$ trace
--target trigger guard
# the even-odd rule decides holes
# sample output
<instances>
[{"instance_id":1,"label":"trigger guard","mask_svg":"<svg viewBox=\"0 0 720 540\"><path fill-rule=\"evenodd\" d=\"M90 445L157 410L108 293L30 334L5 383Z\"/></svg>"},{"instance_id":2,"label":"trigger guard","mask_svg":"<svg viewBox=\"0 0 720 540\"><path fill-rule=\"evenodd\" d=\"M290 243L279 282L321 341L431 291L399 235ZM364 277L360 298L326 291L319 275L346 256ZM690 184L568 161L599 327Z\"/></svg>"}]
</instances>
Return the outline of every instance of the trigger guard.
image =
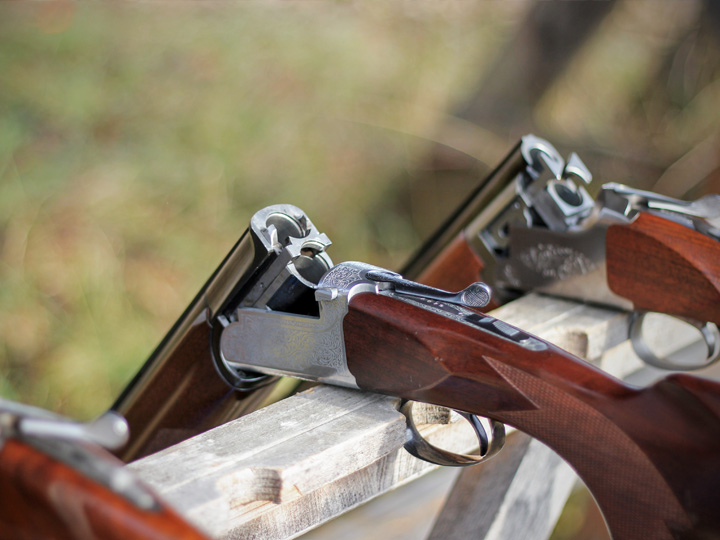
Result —
<instances>
[{"instance_id":1,"label":"trigger guard","mask_svg":"<svg viewBox=\"0 0 720 540\"><path fill-rule=\"evenodd\" d=\"M489 419L492 430L490 438L485 428L477 416L460 411L455 411L468 421L477 435L480 445L480 454L476 455L468 454L458 454L436 447L423 438L417 429L412 416L412 407L414 402L404 399L400 404L399 410L406 417L406 440L404 447L409 453L415 457L434 464L445 466L463 467L477 464L488 459L497 453L503 447L505 440L505 429L502 423Z\"/></svg>"},{"instance_id":2,"label":"trigger guard","mask_svg":"<svg viewBox=\"0 0 720 540\"><path fill-rule=\"evenodd\" d=\"M709 366L720 359L720 333L717 326L712 322L699 323L682 319L698 329L707 347L707 355L702 362L690 364L679 364L674 362L669 358L660 358L649 347L642 334L642 327L644 319L648 312L635 312L631 315L629 327L629 335L634 351L646 364L663 370L682 371L689 371L698 370Z\"/></svg>"}]
</instances>

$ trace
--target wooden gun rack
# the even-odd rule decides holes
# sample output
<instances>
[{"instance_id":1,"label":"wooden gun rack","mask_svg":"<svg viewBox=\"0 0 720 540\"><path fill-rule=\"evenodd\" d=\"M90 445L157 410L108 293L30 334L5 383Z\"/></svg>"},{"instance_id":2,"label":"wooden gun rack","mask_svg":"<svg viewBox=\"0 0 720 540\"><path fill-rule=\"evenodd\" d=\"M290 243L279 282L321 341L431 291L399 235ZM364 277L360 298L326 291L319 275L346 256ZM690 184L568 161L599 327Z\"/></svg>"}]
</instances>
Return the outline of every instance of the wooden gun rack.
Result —
<instances>
[{"instance_id":1,"label":"wooden gun rack","mask_svg":"<svg viewBox=\"0 0 720 540\"><path fill-rule=\"evenodd\" d=\"M397 410L397 401L387 397L339 388L318 386L135 462L128 466L191 522L215 538L247 538L274 540L293 539L383 494L419 478L438 468L410 456L403 448L406 420ZM544 445L518 432L510 432L505 449L487 463L462 470L445 468L437 487L423 483L422 497L411 497L387 518L401 525L403 535L393 536L392 528L376 516L352 521L357 538L504 539L548 539L577 479L572 469ZM494 310L492 315L544 338L622 378L644 385L665 373L647 367L635 356L628 340L628 314L533 294ZM464 452L472 451L475 441L471 431L445 413L427 419L421 430L430 442ZM696 335L668 321L659 321L647 339L665 354L694 346ZM414 504L428 499L429 490L436 502ZM458 478L448 497L447 492L453 479Z\"/></svg>"}]
</instances>

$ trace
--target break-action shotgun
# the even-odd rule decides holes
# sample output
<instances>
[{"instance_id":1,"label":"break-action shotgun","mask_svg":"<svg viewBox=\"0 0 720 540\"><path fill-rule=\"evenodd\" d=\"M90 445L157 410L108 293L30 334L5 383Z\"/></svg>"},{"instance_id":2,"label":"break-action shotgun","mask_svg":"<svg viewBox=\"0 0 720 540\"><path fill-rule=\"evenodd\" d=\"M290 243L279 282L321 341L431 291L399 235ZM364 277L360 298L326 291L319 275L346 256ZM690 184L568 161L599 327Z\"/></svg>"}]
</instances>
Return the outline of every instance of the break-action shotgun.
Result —
<instances>
[{"instance_id":1,"label":"break-action shotgun","mask_svg":"<svg viewBox=\"0 0 720 540\"><path fill-rule=\"evenodd\" d=\"M720 195L711 194L695 201L684 201L614 183L603 184L594 200L586 189L593 177L576 153L564 160L550 142L528 134L471 194L401 270L407 277L442 288L461 288L481 279L493 288L493 306L534 291L631 311L630 337L636 352L647 363L665 369L699 369L720 358L720 264ZM697 327L706 347L703 357L689 361L658 357L643 337L643 323L648 312L657 312L679 318Z\"/></svg>"},{"instance_id":2,"label":"break-action shotgun","mask_svg":"<svg viewBox=\"0 0 720 540\"><path fill-rule=\"evenodd\" d=\"M550 446L576 470L596 499L615 540L716 538L720 533L720 506L715 488L720 480L720 384L685 374L674 374L647 388L632 387L547 342L474 309L490 300L489 288L478 283L458 293L450 293L405 280L398 274L360 262L335 265L311 289L317 306L315 314L241 306L225 318L219 334L221 373L255 371L271 375L282 375L350 387L448 407L516 427Z\"/></svg>"},{"instance_id":3,"label":"break-action shotgun","mask_svg":"<svg viewBox=\"0 0 720 540\"><path fill-rule=\"evenodd\" d=\"M219 374L223 364L217 361L219 332L226 317L241 306L307 313L318 310L311 293L312 287L333 264L324 249L332 243L325 234L318 231L305 213L295 206L280 204L262 209L253 215L246 230L115 402L112 409L125 417L130 427L129 442L116 452L124 461L131 461L160 450L254 410L261 406L275 388L276 378L237 371Z\"/></svg>"}]
</instances>

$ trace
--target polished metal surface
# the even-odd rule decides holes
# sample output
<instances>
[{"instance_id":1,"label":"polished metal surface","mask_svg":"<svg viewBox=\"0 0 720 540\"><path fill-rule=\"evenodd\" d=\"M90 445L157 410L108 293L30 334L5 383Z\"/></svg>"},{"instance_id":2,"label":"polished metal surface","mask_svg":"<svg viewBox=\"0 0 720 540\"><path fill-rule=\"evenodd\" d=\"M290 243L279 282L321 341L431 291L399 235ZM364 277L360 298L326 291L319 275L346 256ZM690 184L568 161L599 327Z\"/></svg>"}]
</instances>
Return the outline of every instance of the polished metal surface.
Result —
<instances>
[{"instance_id":1,"label":"polished metal surface","mask_svg":"<svg viewBox=\"0 0 720 540\"><path fill-rule=\"evenodd\" d=\"M77 422L52 413L43 409L0 398L0 414L4 418L0 423L0 438L3 435L24 438L28 437L37 438L50 438L94 443L108 449L116 449L124 445L128 441L129 432L126 420L120 415L113 411L109 411L92 421L85 423Z\"/></svg>"},{"instance_id":2,"label":"polished metal surface","mask_svg":"<svg viewBox=\"0 0 720 540\"><path fill-rule=\"evenodd\" d=\"M220 340L220 360L230 369L252 370L271 375L286 375L308 380L332 383L358 389L354 376L348 370L341 322L348 310L348 302L353 295L363 291L377 292L377 284L365 277L366 271L384 269L362 263L344 263L334 267L323 276L316 287L312 287L318 306L318 317L267 309L241 308L236 311L232 321L223 329Z\"/></svg>"},{"instance_id":3,"label":"polished metal surface","mask_svg":"<svg viewBox=\"0 0 720 540\"><path fill-rule=\"evenodd\" d=\"M307 215L298 208L291 205L273 205L258 212L251 218L250 227L253 236L262 246L262 251L272 258L272 262L263 268L256 270L257 276L255 282L242 298L240 305L247 307L268 307L275 308L290 305L296 300L294 292L298 290L297 283L312 288L331 266L332 262L325 251L332 241L323 233L319 233Z\"/></svg>"},{"instance_id":4,"label":"polished metal surface","mask_svg":"<svg viewBox=\"0 0 720 540\"><path fill-rule=\"evenodd\" d=\"M108 411L93 421L87 423L27 417L21 418L18 422L17 429L22 436L84 441L90 442L111 450L118 449L126 443L129 437L129 429L127 423L123 417L113 411Z\"/></svg>"},{"instance_id":5,"label":"polished metal surface","mask_svg":"<svg viewBox=\"0 0 720 540\"><path fill-rule=\"evenodd\" d=\"M625 214L632 216L638 212L645 211L657 214L667 219L672 220L717 240L720 240L720 194L708 194L694 201L685 201L615 183L608 183L603 186L603 191L598 199L605 198L611 193L625 201L626 205Z\"/></svg>"},{"instance_id":6,"label":"polished metal surface","mask_svg":"<svg viewBox=\"0 0 720 540\"><path fill-rule=\"evenodd\" d=\"M436 299L455 304L478 308L486 306L490 302L491 292L490 287L482 282L475 283L456 293L452 293L404 279L401 275L390 271L371 271L366 272L367 278L380 284L382 289L392 290L397 294Z\"/></svg>"},{"instance_id":7,"label":"polished metal surface","mask_svg":"<svg viewBox=\"0 0 720 540\"><path fill-rule=\"evenodd\" d=\"M551 230L540 228L517 228L510 237L509 249L513 256L501 259L497 262L496 283L504 291L534 291L629 310L633 308L632 302L612 292L607 283L605 253L605 236L607 228L603 225L573 232Z\"/></svg>"},{"instance_id":8,"label":"polished metal surface","mask_svg":"<svg viewBox=\"0 0 720 540\"><path fill-rule=\"evenodd\" d=\"M220 345L222 359L230 368L256 371L270 375L281 375L357 388L354 378L347 368L342 327L342 320L347 311L347 297L339 297L333 300L320 302L320 315L316 317L250 308L242 308L237 311L236 320L223 330Z\"/></svg>"}]
</instances>

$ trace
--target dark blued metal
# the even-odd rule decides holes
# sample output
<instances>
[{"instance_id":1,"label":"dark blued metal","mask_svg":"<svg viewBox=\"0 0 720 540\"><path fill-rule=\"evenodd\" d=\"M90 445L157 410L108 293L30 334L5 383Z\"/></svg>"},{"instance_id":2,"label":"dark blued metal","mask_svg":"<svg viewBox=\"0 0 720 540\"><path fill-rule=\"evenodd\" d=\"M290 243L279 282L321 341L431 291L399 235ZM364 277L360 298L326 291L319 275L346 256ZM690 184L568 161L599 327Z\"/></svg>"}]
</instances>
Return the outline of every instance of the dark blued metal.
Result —
<instances>
[{"instance_id":1,"label":"dark blued metal","mask_svg":"<svg viewBox=\"0 0 720 540\"><path fill-rule=\"evenodd\" d=\"M444 466L463 467L477 464L485 461L499 452L505 443L505 429L503 424L488 418L489 430L485 427L478 416L459 411L455 411L469 422L478 439L479 451L477 455L455 453L435 446L428 442L418 431L414 421L412 413L413 401L403 400L400 405L400 412L406 417L406 440L404 447L411 455L428 462Z\"/></svg>"},{"instance_id":2,"label":"dark blued metal","mask_svg":"<svg viewBox=\"0 0 720 540\"><path fill-rule=\"evenodd\" d=\"M491 291L489 286L480 282L474 283L461 291L454 293L431 287L405 279L399 274L389 271L370 270L365 274L368 279L389 286L397 294L434 299L461 305L478 308L486 306L489 302L491 297Z\"/></svg>"}]
</instances>

